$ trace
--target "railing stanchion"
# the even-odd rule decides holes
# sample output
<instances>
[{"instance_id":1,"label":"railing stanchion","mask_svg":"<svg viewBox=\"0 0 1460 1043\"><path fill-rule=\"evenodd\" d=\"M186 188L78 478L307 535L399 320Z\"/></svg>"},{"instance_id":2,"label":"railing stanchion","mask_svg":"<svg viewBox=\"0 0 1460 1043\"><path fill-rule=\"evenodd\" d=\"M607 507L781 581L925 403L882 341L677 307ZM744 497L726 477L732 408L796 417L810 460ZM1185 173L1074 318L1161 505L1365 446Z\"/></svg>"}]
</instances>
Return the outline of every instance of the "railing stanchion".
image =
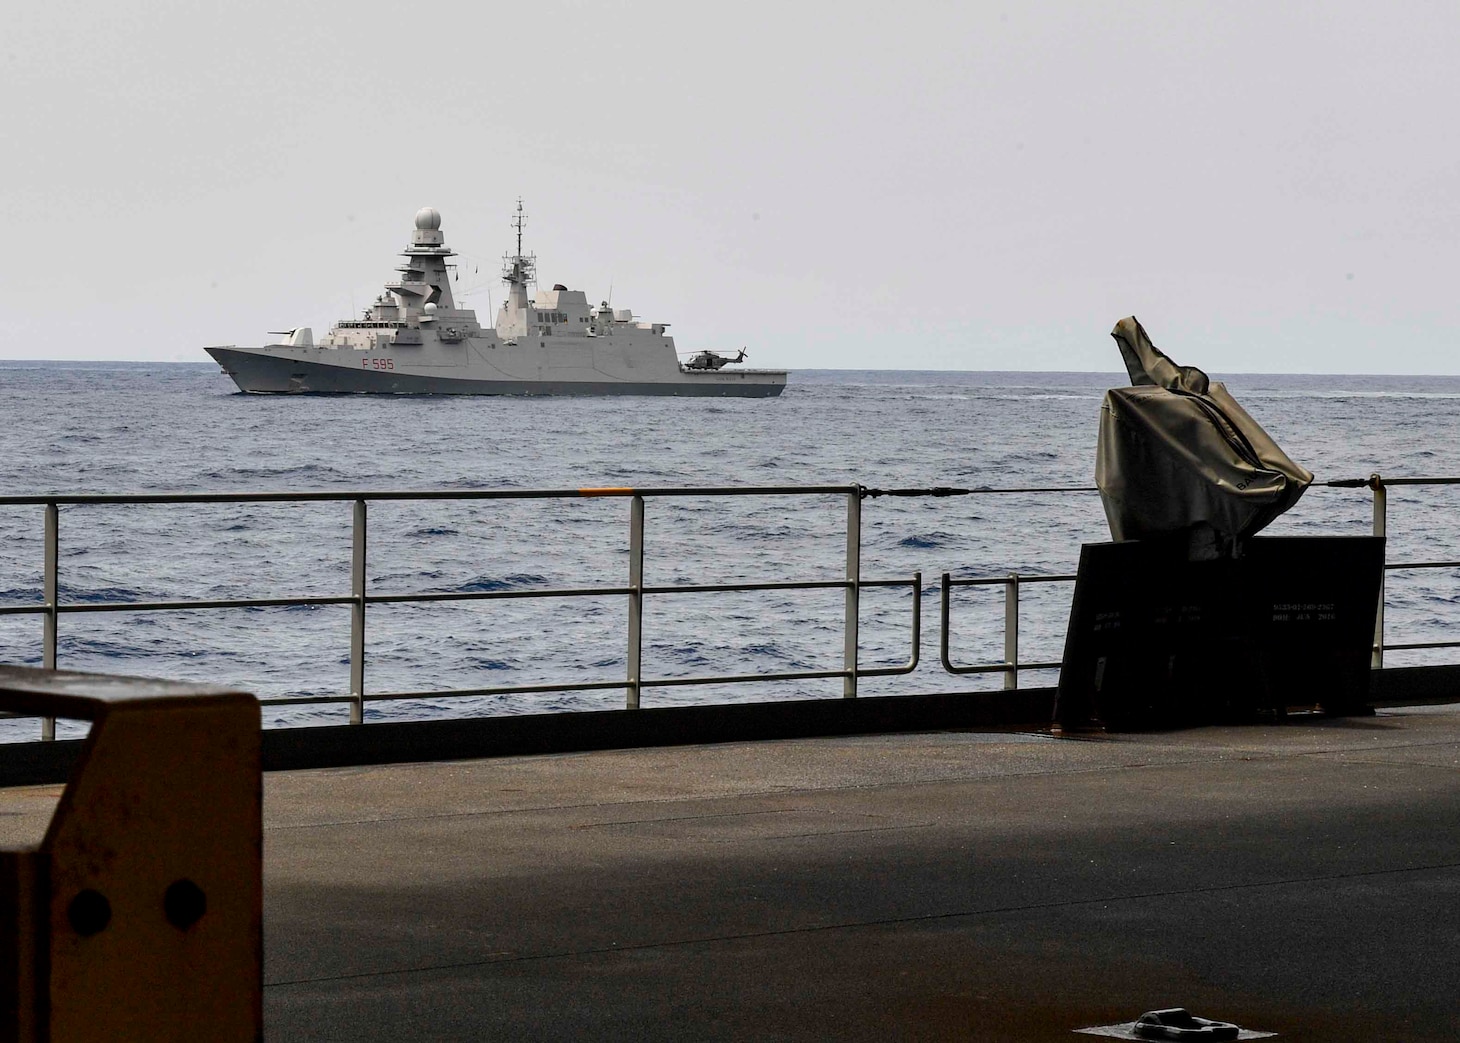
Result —
<instances>
[{"instance_id":1,"label":"railing stanchion","mask_svg":"<svg viewBox=\"0 0 1460 1043\"><path fill-rule=\"evenodd\" d=\"M1005 583L1004 659L1006 664L1003 687L1007 690L1017 689L1019 684L1019 608L1020 588L1018 573L1010 573Z\"/></svg>"},{"instance_id":2,"label":"railing stanchion","mask_svg":"<svg viewBox=\"0 0 1460 1043\"><path fill-rule=\"evenodd\" d=\"M351 584L352 609L351 616L350 671L350 724L362 724L364 719L364 692L367 535L367 502L363 499L355 499L353 507Z\"/></svg>"},{"instance_id":3,"label":"railing stanchion","mask_svg":"<svg viewBox=\"0 0 1460 1043\"><path fill-rule=\"evenodd\" d=\"M1380 475L1376 473L1371 475L1369 484L1373 494L1373 536L1385 537L1387 533L1387 491ZM1383 668L1384 653L1385 570L1380 571L1380 586L1376 616L1373 648L1370 668L1379 669ZM1387 563L1387 545L1384 558Z\"/></svg>"},{"instance_id":4,"label":"railing stanchion","mask_svg":"<svg viewBox=\"0 0 1460 1043\"><path fill-rule=\"evenodd\" d=\"M955 672L951 661L949 648L950 640L950 609L951 577L949 573L943 572L941 578L940 603L940 660L946 671Z\"/></svg>"},{"instance_id":5,"label":"railing stanchion","mask_svg":"<svg viewBox=\"0 0 1460 1043\"><path fill-rule=\"evenodd\" d=\"M45 504L44 538L43 595L46 609L43 619L43 669L55 670L57 665L58 615L59 514L57 502L52 501ZM41 741L53 741L55 737L56 717L48 716L41 719Z\"/></svg>"},{"instance_id":6,"label":"railing stanchion","mask_svg":"<svg viewBox=\"0 0 1460 1043\"><path fill-rule=\"evenodd\" d=\"M626 707L632 710L640 708L643 599L644 512L645 505L643 496L635 495L631 498L630 521L628 629Z\"/></svg>"},{"instance_id":7,"label":"railing stanchion","mask_svg":"<svg viewBox=\"0 0 1460 1043\"><path fill-rule=\"evenodd\" d=\"M857 487L848 494L847 508L846 561L846 583L844 638L844 697L855 698L858 691L858 671L860 569L861 488Z\"/></svg>"}]
</instances>

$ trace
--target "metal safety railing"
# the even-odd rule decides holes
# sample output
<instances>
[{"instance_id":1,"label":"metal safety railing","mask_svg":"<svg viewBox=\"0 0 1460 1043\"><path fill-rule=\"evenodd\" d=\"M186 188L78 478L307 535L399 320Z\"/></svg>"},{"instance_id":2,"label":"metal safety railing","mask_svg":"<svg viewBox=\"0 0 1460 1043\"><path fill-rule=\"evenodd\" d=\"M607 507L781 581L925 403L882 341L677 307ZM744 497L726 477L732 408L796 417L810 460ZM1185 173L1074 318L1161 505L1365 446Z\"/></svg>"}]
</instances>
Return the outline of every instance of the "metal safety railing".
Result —
<instances>
[{"instance_id":1,"label":"metal safety railing","mask_svg":"<svg viewBox=\"0 0 1460 1043\"><path fill-rule=\"evenodd\" d=\"M1057 669L1060 662L1021 662L1019 651L1020 589L1024 584L1073 583L1075 575L1024 574L1013 572L1001 577L954 578L948 573L942 574L940 606L940 660L945 671L956 675L1002 673L1004 689L1018 689L1020 672ZM1002 586L1004 599L1003 661L960 666L952 661L950 650L952 592L954 588ZM1460 477L1425 477L1385 478L1376 472L1366 479L1344 479L1315 483L1316 487L1338 489L1369 489L1372 494L1372 535L1386 538L1388 529L1388 488L1400 486L1460 486ZM1385 651L1409 651L1460 647L1460 640L1395 642L1385 641L1386 585L1381 581L1370 665L1375 669L1383 669ZM959 489L940 486L924 490L889 490L882 495L909 495L948 496L1004 492L1039 493L1097 492L1096 487L1035 487L1024 489ZM1385 562L1385 574L1392 571L1460 568L1460 560Z\"/></svg>"},{"instance_id":2,"label":"metal safety railing","mask_svg":"<svg viewBox=\"0 0 1460 1043\"><path fill-rule=\"evenodd\" d=\"M959 675L989 673L1003 673L1003 687L1007 690L1018 689L1020 671L1059 669L1060 661L1024 663L1020 661L1019 641L1020 587L1025 584L1074 582L1076 575L1023 575L1013 572L1004 577L955 579L943 572L941 580L940 619L940 660L947 673ZM951 591L957 587L981 587L1002 585L1004 592L1004 619L1003 624L1004 660L998 663L965 665L954 665L950 653Z\"/></svg>"},{"instance_id":3,"label":"metal safety railing","mask_svg":"<svg viewBox=\"0 0 1460 1043\"><path fill-rule=\"evenodd\" d=\"M165 494L88 494L45 496L0 496L0 506L39 505L45 509L42 602L0 606L0 615L42 615L42 665L55 668L60 617L74 613L163 612L207 609L350 605L349 693L284 696L261 699L265 705L348 703L351 723L363 723L365 703L378 701L624 689L626 709L637 709L646 688L841 678L843 696L856 697L859 678L911 674L920 663L922 571L899 578L867 579L861 575L863 499L879 497L956 497L1007 494L1059 495L1097 492L1094 486L871 489L859 485L511 490ZM64 602L60 595L60 507L78 505L302 503L323 501L352 503L350 592L342 595L86 603ZM373 502L581 499L586 497L628 499L629 559L626 584L559 588L372 594L366 590L369 505ZM366 684L366 610L373 605L542 598L623 598L627 600L626 673L622 678L435 690L370 692ZM656 585L644 583L646 504L659 498L834 496L846 500L845 569L840 579ZM700 593L812 590L844 590L842 663L839 667L814 670L652 678L642 673L645 598ZM944 671L952 675L1002 674L1004 689L1018 689L1021 672L1058 669L1058 661L1022 661L1020 653L1021 590L1028 584L1073 583L1074 575L1012 573L983 577L957 577L945 572L941 580L939 657ZM901 665L866 667L859 662L859 627L862 590L910 586L912 595L909 659ZM1003 658L996 662L957 664L950 651L955 588L1003 588ZM1372 534L1385 537L1388 527L1388 487L1460 485L1460 477L1385 478L1374 476L1316 483L1317 487L1370 490L1373 498ZM1381 587L1372 654L1373 668L1383 668L1385 651L1458 648L1460 640L1385 642L1385 589ZM1460 560L1385 562L1388 571L1460 568ZM54 719L42 721L42 738L54 738Z\"/></svg>"},{"instance_id":4,"label":"metal safety railing","mask_svg":"<svg viewBox=\"0 0 1460 1043\"><path fill-rule=\"evenodd\" d=\"M1019 650L1020 588L1022 584L1074 582L1075 575L1024 574L1013 572L998 577L954 578L946 571L941 575L940 600L940 662L947 674L960 675L1002 673L1004 690L1019 688L1019 676L1022 671L1059 669L1060 662L1021 662ZM952 589L962 587L988 587L1001 585L1004 589L1003 636L1004 658L998 662L960 665L953 663L950 650ZM1093 493L1100 491L1094 486L970 487L934 486L925 488L869 489L864 492L868 496L948 498L975 495L1029 494L1034 495Z\"/></svg>"},{"instance_id":5,"label":"metal safety railing","mask_svg":"<svg viewBox=\"0 0 1460 1043\"><path fill-rule=\"evenodd\" d=\"M351 724L363 724L365 703L377 701L625 689L627 709L638 709L645 688L841 678L844 697L856 697L860 678L912 673L920 662L922 572L903 578L867 579L861 575L861 512L866 490L857 485L667 488L585 488L565 490L507 490L180 494L94 494L0 497L0 506L41 505L45 514L42 603L0 606L0 615L42 615L42 667L55 669L60 617L75 613L164 612L212 609L342 605L351 606L349 694L284 696L262 699L265 706L348 702ZM350 593L343 595L78 603L64 602L60 596L60 507L78 505L297 503L325 501L352 503ZM369 503L384 501L466 501L606 498L629 500L629 562L627 584L540 589L372 594L367 591ZM627 673L625 678L433 690L370 692L366 685L366 624L369 605L555 598L627 598ZM646 503L657 498L839 496L846 502L845 569L842 579L655 585L644 583ZM645 677L642 668L644 598L699 593L820 590L844 590L843 655L840 668L682 677ZM859 619L862 590L906 586L912 591L910 656L903 665L866 667L859 662ZM42 740L55 739L55 718L42 719Z\"/></svg>"},{"instance_id":6,"label":"metal safety railing","mask_svg":"<svg viewBox=\"0 0 1460 1043\"><path fill-rule=\"evenodd\" d=\"M1388 531L1388 488L1407 486L1460 486L1460 477L1416 477L1386 478L1375 472L1367 480L1353 480L1327 483L1337 487L1368 487L1373 495L1373 535L1385 537ZM1442 641L1390 643L1385 641L1386 584L1382 580L1376 622L1371 664L1374 669L1383 669L1385 650L1406 651L1448 648L1460 648L1460 641ZM1391 571L1460 568L1460 560L1389 562L1386 556L1385 575Z\"/></svg>"}]
</instances>

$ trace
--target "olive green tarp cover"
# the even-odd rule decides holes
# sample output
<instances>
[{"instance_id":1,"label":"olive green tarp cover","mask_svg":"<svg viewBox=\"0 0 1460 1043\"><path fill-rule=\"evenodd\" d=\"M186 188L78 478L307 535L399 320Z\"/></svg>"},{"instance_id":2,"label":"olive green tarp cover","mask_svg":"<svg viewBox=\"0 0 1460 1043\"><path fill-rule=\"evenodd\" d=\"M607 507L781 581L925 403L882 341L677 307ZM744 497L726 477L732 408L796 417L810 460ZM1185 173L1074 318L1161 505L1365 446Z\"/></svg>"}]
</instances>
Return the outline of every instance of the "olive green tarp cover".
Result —
<instances>
[{"instance_id":1,"label":"olive green tarp cover","mask_svg":"<svg viewBox=\"0 0 1460 1043\"><path fill-rule=\"evenodd\" d=\"M1224 548L1258 532L1296 503L1314 476L1291 460L1230 395L1223 384L1211 381L1199 368L1178 365L1156 348L1134 316L1123 319L1112 330L1134 387L1109 389L1102 404L1097 451L1096 479L1114 540L1142 539L1210 529Z\"/></svg>"}]
</instances>

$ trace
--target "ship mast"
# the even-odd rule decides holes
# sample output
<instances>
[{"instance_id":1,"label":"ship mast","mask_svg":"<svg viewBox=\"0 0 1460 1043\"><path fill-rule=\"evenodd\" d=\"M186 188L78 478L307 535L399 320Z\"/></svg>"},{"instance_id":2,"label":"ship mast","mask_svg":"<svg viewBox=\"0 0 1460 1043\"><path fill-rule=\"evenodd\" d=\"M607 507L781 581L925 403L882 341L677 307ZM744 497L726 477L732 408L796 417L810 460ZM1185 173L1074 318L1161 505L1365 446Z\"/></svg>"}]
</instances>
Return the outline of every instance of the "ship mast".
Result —
<instances>
[{"instance_id":1,"label":"ship mast","mask_svg":"<svg viewBox=\"0 0 1460 1043\"><path fill-rule=\"evenodd\" d=\"M498 334L506 339L525 336L528 330L530 306L527 293L528 284L535 281L535 256L523 252L523 234L526 222L526 216L520 196L511 223L516 235L516 253L504 257L503 280L509 287L507 299L503 304L497 323Z\"/></svg>"},{"instance_id":2,"label":"ship mast","mask_svg":"<svg viewBox=\"0 0 1460 1043\"><path fill-rule=\"evenodd\" d=\"M516 253L504 258L503 280L511 286L524 288L535 279L535 255L523 254L523 234L526 222L526 216L520 196L511 223L516 235Z\"/></svg>"}]
</instances>

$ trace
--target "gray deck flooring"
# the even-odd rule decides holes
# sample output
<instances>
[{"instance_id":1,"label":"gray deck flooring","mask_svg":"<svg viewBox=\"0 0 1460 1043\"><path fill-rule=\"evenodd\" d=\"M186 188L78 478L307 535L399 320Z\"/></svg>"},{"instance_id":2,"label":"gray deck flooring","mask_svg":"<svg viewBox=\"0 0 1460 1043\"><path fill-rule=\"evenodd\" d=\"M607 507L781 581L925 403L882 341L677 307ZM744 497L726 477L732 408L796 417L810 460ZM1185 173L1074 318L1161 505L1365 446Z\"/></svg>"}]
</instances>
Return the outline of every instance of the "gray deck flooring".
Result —
<instances>
[{"instance_id":1,"label":"gray deck flooring","mask_svg":"<svg viewBox=\"0 0 1460 1043\"><path fill-rule=\"evenodd\" d=\"M1176 1005L1297 1040L1452 1040L1460 1036L1460 706L1382 712L1373 718L1080 739L951 733L824 739L270 774L265 785L266 1013L270 1040L1001 1040L1071 1040L1074 1028L1130 1019L1147 1008ZM52 787L0 791L0 840L17 836L39 819Z\"/></svg>"}]
</instances>

